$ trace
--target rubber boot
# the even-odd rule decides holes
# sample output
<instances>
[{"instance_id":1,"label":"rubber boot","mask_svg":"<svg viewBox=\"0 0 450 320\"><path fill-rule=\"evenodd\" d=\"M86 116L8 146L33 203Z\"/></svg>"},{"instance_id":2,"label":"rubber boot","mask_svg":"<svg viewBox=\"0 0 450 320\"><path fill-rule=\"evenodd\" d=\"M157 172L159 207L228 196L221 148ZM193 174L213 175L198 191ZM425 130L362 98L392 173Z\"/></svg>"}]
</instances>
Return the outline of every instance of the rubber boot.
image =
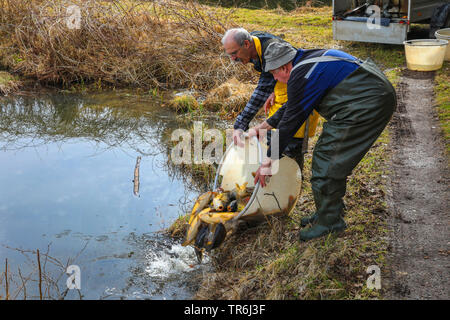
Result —
<instances>
[{"instance_id":1,"label":"rubber boot","mask_svg":"<svg viewBox=\"0 0 450 320\"><path fill-rule=\"evenodd\" d=\"M309 224L313 224L317 221L318 217L318 215L316 211L315 213L309 216L302 218L301 221L300 225L303 227L307 226ZM345 210L345 204L344 206L344 212Z\"/></svg>"},{"instance_id":2,"label":"rubber boot","mask_svg":"<svg viewBox=\"0 0 450 320\"><path fill-rule=\"evenodd\" d=\"M317 221L318 217L318 215L316 211L313 215L308 216L301 219L300 225L303 227L307 226L309 224L313 224Z\"/></svg>"},{"instance_id":3,"label":"rubber boot","mask_svg":"<svg viewBox=\"0 0 450 320\"><path fill-rule=\"evenodd\" d=\"M332 195L325 195L319 192L313 191L317 210L316 212L317 218L314 224L309 228L300 231L299 238L302 241L306 241L326 235L332 232L339 232L345 230L347 226L345 222L342 218L343 210L344 207L342 198L343 196L341 192L336 193Z\"/></svg>"},{"instance_id":4,"label":"rubber boot","mask_svg":"<svg viewBox=\"0 0 450 320\"><path fill-rule=\"evenodd\" d=\"M307 217L301 219L301 226L304 227L308 225L308 224L312 224L316 223L319 216L318 217L318 212L320 209L320 205L321 205L323 201L323 197L322 193L313 191L314 203L315 201L316 207L316 211L314 214Z\"/></svg>"},{"instance_id":5,"label":"rubber boot","mask_svg":"<svg viewBox=\"0 0 450 320\"><path fill-rule=\"evenodd\" d=\"M319 219L311 228L305 229L300 231L299 236L300 241L308 241L312 239L321 237L333 232L340 232L346 229L347 226L344 220L340 217L329 224L323 224L319 223Z\"/></svg>"}]
</instances>

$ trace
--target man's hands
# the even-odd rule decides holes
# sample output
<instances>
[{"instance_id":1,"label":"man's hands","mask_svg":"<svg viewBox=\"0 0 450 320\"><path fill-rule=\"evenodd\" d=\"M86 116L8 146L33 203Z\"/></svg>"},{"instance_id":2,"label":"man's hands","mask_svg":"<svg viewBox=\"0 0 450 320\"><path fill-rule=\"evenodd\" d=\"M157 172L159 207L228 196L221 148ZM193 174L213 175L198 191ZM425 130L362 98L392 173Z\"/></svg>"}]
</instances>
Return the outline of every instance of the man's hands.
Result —
<instances>
[{"instance_id":1,"label":"man's hands","mask_svg":"<svg viewBox=\"0 0 450 320\"><path fill-rule=\"evenodd\" d=\"M233 134L233 140L234 144L240 147L244 147L244 145L243 138L244 140L243 133L244 133L242 129L234 129ZM249 129L248 136L249 137L256 136L260 137L259 130L260 129L266 129L268 130L273 129L265 122L263 122L263 123L253 128ZM267 116L269 111L272 106L274 105L275 101L275 95L273 91L270 96L269 96L264 104L264 111L267 118ZM261 125L265 125L264 124L268 125L265 127L261 127Z\"/></svg>"},{"instance_id":2,"label":"man's hands","mask_svg":"<svg viewBox=\"0 0 450 320\"><path fill-rule=\"evenodd\" d=\"M272 176L271 167L272 169L272 160L269 158L265 158L260 166L256 172L254 181L255 185L259 182L262 187L266 187L266 177ZM265 121L260 124L254 127L249 129L245 138L250 138L254 136L258 137L260 139L266 135L267 131L273 128ZM244 135L243 130L238 129L233 131L233 140L235 144L241 147L244 147L244 141L243 143Z\"/></svg>"},{"instance_id":3,"label":"man's hands","mask_svg":"<svg viewBox=\"0 0 450 320\"><path fill-rule=\"evenodd\" d=\"M250 138L254 136L256 136L260 139L264 137L266 135L267 131L267 130L271 130L273 128L265 121L260 124L254 127L249 129L245 137L246 138ZM233 134L233 140L234 144L240 147L244 147L244 133L242 129L234 129Z\"/></svg>"},{"instance_id":4,"label":"man's hands","mask_svg":"<svg viewBox=\"0 0 450 320\"><path fill-rule=\"evenodd\" d=\"M234 144L240 147L244 147L243 138L244 140L243 133L244 133L242 129L234 129L233 134L233 140Z\"/></svg>"},{"instance_id":5,"label":"man's hands","mask_svg":"<svg viewBox=\"0 0 450 320\"><path fill-rule=\"evenodd\" d=\"M264 105L264 110L266 117L267 117L269 110L274 104L275 102L275 95L273 91L266 101Z\"/></svg>"},{"instance_id":6,"label":"man's hands","mask_svg":"<svg viewBox=\"0 0 450 320\"><path fill-rule=\"evenodd\" d=\"M250 138L254 136L256 136L261 139L265 137L267 133L267 131L272 129L272 127L265 121L258 125L248 130L248 137Z\"/></svg>"},{"instance_id":7,"label":"man's hands","mask_svg":"<svg viewBox=\"0 0 450 320\"><path fill-rule=\"evenodd\" d=\"M254 182L255 185L259 182L262 187L266 187L266 176L270 176L272 175L271 170L272 165L272 161L270 158L266 158L261 165L257 170L255 175Z\"/></svg>"}]
</instances>

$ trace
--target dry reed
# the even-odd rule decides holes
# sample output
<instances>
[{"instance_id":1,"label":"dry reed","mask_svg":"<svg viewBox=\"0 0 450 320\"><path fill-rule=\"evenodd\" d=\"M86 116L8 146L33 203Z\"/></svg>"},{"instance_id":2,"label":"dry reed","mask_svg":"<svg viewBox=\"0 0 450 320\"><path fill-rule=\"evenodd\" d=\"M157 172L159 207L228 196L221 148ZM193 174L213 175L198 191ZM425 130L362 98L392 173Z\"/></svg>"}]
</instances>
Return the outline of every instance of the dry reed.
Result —
<instances>
[{"instance_id":1,"label":"dry reed","mask_svg":"<svg viewBox=\"0 0 450 320\"><path fill-rule=\"evenodd\" d=\"M235 118L238 113L244 108L254 90L255 87L256 86L248 83L243 83L233 77L224 83L210 91L204 102L204 106L208 109L213 110L227 110L227 112L230 116L230 118Z\"/></svg>"},{"instance_id":2,"label":"dry reed","mask_svg":"<svg viewBox=\"0 0 450 320\"><path fill-rule=\"evenodd\" d=\"M26 260L24 267L28 269L28 273L22 275L22 269L18 267L18 273L14 274L11 270L11 263L5 258L5 271L0 273L0 288L5 288L5 296L2 295L3 290L0 290L0 300L18 300L21 294L23 300L31 299L34 300L64 300L69 292L63 277L67 275L66 271L69 265L73 264L83 252L87 246L87 242L84 247L77 253L75 257L68 258L65 263L56 258L49 255L50 247L49 243L46 253L39 250L27 250L16 248L12 248L5 245L3 247L14 251L23 255ZM76 289L81 300L83 297L80 289ZM35 256L37 259L30 259ZM3 278L5 282L3 285Z\"/></svg>"},{"instance_id":3,"label":"dry reed","mask_svg":"<svg viewBox=\"0 0 450 320\"><path fill-rule=\"evenodd\" d=\"M227 80L230 76L238 74L245 78L252 77L247 69L232 63L223 53L220 41L222 34L231 25L229 21L229 11L217 9L213 11L193 1L145 1L131 0L127 1L59 0L0 0L0 64L11 72L43 82L69 86L73 84L100 83L116 87L123 86L134 86L146 88L193 88L199 90L208 90ZM67 9L72 5L76 5L80 12L79 16Z\"/></svg>"}]
</instances>

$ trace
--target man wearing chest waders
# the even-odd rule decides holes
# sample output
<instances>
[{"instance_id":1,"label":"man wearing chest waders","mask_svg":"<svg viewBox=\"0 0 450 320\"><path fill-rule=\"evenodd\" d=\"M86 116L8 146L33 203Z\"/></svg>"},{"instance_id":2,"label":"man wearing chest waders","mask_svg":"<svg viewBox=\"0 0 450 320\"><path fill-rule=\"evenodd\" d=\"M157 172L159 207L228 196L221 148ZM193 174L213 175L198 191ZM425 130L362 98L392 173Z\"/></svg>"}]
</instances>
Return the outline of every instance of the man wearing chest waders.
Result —
<instances>
[{"instance_id":1,"label":"man wearing chest waders","mask_svg":"<svg viewBox=\"0 0 450 320\"><path fill-rule=\"evenodd\" d=\"M248 102L243 110L238 116L234 125L233 140L236 145L243 146L241 138L244 131L248 130L250 122L263 105L268 112L270 118L287 100L287 83L277 82L270 72L264 71L264 67L266 63L265 58L263 53L269 44L275 42L282 42L289 46L289 44L280 38L268 33L256 31L250 33L246 30L242 28L234 28L228 30L222 38L222 43L225 51L233 61L240 62L246 64L250 62L254 65L254 69L260 73L260 77L257 85ZM284 154L294 159L299 165L302 170L303 166L303 152L302 147L306 124L298 129L294 134L294 138L290 140L285 149ZM316 112L313 112L308 120L308 136L310 137L314 135L319 116ZM267 133L268 143L270 145L270 132Z\"/></svg>"},{"instance_id":2,"label":"man wearing chest waders","mask_svg":"<svg viewBox=\"0 0 450 320\"><path fill-rule=\"evenodd\" d=\"M313 152L311 185L317 212L311 216L302 219L301 225L305 226L311 223L311 227L300 231L299 237L303 242L334 232L344 231L346 224L342 218L344 211L343 198L345 194L347 178L382 132L388 123L396 107L396 93L390 82L370 59L363 62L344 52L337 50L297 50L284 43L273 43L268 45L264 53L266 61L265 71L270 71L276 80L287 83L288 101L273 116L249 131L249 136L258 135L260 130L277 128L279 133L279 152L272 153L270 146L266 158L256 173L255 184L259 181L261 186L265 187L265 176L270 176L272 162L279 158L293 136L314 109L327 120L323 126L323 130L316 144Z\"/></svg>"}]
</instances>

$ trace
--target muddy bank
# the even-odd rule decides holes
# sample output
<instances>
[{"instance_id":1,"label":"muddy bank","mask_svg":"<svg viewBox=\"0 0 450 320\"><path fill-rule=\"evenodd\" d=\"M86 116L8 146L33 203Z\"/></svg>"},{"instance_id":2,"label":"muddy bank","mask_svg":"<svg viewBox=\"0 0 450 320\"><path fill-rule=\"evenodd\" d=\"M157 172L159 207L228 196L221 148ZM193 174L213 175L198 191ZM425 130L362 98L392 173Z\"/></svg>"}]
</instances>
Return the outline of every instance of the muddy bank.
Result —
<instances>
[{"instance_id":1,"label":"muddy bank","mask_svg":"<svg viewBox=\"0 0 450 320\"><path fill-rule=\"evenodd\" d=\"M449 299L449 240L449 215L448 206L450 195L448 187L449 178L448 161L446 157L438 120L434 106L434 73L404 71L398 87L398 107L391 124L393 137L391 147L393 152L392 159L391 190L389 199L390 215L388 222L390 231L389 276L383 280L387 299Z\"/></svg>"}]
</instances>

